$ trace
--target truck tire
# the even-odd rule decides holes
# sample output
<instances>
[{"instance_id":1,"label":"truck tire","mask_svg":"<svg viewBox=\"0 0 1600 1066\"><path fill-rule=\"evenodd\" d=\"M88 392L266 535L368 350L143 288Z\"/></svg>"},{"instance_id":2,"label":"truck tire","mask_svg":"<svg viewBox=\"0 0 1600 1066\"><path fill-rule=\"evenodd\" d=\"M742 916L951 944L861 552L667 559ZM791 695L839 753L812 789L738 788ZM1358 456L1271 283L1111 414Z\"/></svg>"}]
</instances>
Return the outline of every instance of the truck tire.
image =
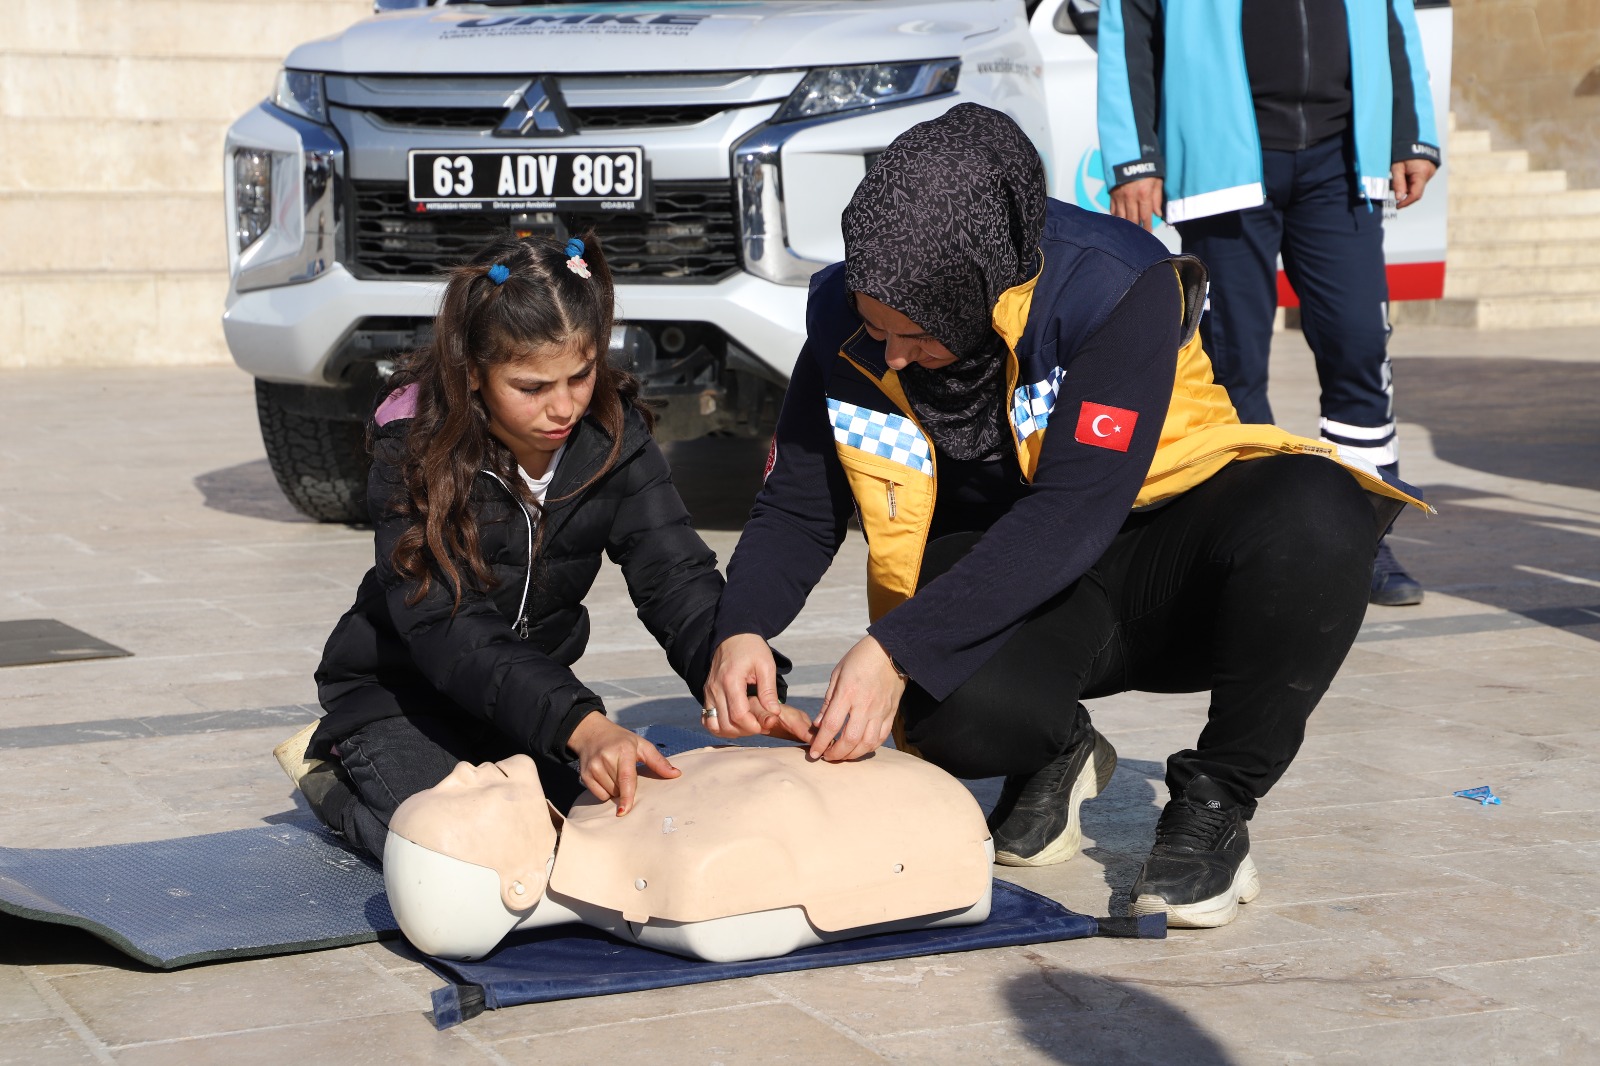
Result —
<instances>
[{"instance_id":1,"label":"truck tire","mask_svg":"<svg viewBox=\"0 0 1600 1066\"><path fill-rule=\"evenodd\" d=\"M324 411L308 411L300 399L307 390L299 387L256 380L257 413L268 460L281 490L297 510L318 521L357 524L367 523L366 492L370 458L366 447L364 422L352 414L333 415Z\"/></svg>"}]
</instances>

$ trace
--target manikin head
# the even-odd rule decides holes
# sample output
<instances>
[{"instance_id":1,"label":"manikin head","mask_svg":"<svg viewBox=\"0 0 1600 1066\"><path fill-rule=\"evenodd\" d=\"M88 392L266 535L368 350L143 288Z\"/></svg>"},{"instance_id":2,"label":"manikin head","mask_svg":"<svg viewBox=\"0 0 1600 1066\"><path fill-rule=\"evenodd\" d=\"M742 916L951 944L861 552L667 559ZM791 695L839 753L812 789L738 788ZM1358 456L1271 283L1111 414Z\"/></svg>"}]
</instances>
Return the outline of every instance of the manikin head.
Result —
<instances>
[{"instance_id":1,"label":"manikin head","mask_svg":"<svg viewBox=\"0 0 1600 1066\"><path fill-rule=\"evenodd\" d=\"M438 785L408 798L393 814L384 854L385 881L392 909L408 939L424 952L468 959L486 954L536 906L545 890L557 840L556 816L546 803L535 764L527 755L519 755L497 762L478 765L462 762Z\"/></svg>"}]
</instances>

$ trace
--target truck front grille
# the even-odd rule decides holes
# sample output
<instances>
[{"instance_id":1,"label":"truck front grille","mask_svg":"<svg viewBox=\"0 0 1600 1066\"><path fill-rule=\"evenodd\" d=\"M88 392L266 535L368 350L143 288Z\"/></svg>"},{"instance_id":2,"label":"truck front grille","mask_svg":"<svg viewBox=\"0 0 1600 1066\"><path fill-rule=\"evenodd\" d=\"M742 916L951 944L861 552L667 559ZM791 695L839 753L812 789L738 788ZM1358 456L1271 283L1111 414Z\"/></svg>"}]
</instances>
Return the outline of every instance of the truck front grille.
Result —
<instances>
[{"instance_id":1,"label":"truck front grille","mask_svg":"<svg viewBox=\"0 0 1600 1066\"><path fill-rule=\"evenodd\" d=\"M653 213L646 215L592 215L563 212L560 217L568 232L578 235L593 226L601 240L608 265L617 281L711 282L739 269L732 183L726 180L706 181L658 181L652 186ZM430 277L461 262L486 241L510 230L505 214L456 213L418 216L410 211L403 182L352 181L354 227L352 273L359 278Z\"/></svg>"},{"instance_id":2,"label":"truck front grille","mask_svg":"<svg viewBox=\"0 0 1600 1066\"><path fill-rule=\"evenodd\" d=\"M719 103L699 105L688 104L588 107L573 107L569 109L580 131L682 127L694 125L712 118L735 105ZM388 126L418 129L489 130L496 128L507 115L506 107L396 107L360 108L367 113Z\"/></svg>"}]
</instances>

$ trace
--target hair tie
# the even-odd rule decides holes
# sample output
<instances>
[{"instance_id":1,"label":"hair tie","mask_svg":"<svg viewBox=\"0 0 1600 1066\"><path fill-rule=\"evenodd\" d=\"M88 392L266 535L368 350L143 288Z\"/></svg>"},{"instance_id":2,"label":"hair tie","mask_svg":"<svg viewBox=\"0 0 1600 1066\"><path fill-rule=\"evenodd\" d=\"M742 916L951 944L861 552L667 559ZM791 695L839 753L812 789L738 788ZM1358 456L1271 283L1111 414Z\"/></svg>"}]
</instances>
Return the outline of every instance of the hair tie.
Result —
<instances>
[{"instance_id":1,"label":"hair tie","mask_svg":"<svg viewBox=\"0 0 1600 1066\"><path fill-rule=\"evenodd\" d=\"M582 278L588 279L592 276L582 255L585 249L584 242L577 238L571 238L566 243L565 252L569 257L566 264L568 269Z\"/></svg>"},{"instance_id":2,"label":"hair tie","mask_svg":"<svg viewBox=\"0 0 1600 1066\"><path fill-rule=\"evenodd\" d=\"M487 270L487 275L493 283L497 286L503 285L510 275L510 269L505 265L500 263L496 263Z\"/></svg>"}]
</instances>

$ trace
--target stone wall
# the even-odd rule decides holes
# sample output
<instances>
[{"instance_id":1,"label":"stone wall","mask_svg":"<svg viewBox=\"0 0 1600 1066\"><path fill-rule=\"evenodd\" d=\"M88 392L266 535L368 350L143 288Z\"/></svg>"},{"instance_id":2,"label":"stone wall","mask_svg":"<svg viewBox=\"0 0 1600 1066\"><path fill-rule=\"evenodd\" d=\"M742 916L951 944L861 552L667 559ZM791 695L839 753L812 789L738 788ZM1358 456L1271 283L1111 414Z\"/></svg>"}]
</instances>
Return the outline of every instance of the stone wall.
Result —
<instances>
[{"instance_id":1,"label":"stone wall","mask_svg":"<svg viewBox=\"0 0 1600 1066\"><path fill-rule=\"evenodd\" d=\"M371 0L4 0L5 31L0 37L0 330L0 366L153 365L228 361L220 321L227 285L222 190L224 133L230 122L266 96L281 60L296 44L332 33L371 12Z\"/></svg>"},{"instance_id":2,"label":"stone wall","mask_svg":"<svg viewBox=\"0 0 1600 1066\"><path fill-rule=\"evenodd\" d=\"M1453 106L1460 127L1489 130L1496 147L1528 149L1534 169L1565 169L1574 187L1600 187L1600 0L1454 0Z\"/></svg>"}]
</instances>

